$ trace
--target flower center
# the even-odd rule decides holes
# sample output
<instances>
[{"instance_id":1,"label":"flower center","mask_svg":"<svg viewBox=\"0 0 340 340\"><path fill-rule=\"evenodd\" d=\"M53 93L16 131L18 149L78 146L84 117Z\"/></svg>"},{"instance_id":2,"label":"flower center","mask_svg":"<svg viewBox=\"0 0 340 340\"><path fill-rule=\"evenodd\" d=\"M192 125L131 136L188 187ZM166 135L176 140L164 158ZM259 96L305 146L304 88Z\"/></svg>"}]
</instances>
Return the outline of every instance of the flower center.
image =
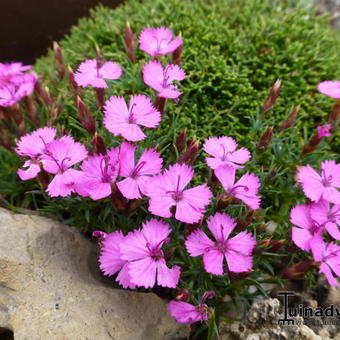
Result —
<instances>
[{"instance_id":1,"label":"flower center","mask_svg":"<svg viewBox=\"0 0 340 340\"><path fill-rule=\"evenodd\" d=\"M134 112L133 113L134 107L138 104L134 103L131 107L129 111L128 122L129 124L133 124L135 123L135 119Z\"/></svg>"},{"instance_id":2,"label":"flower center","mask_svg":"<svg viewBox=\"0 0 340 340\"><path fill-rule=\"evenodd\" d=\"M176 190L169 191L165 192L168 194L172 194L171 196L174 201L177 202L181 201L183 198L183 194L182 190L179 189L180 180L181 176L178 176L178 177L177 183Z\"/></svg>"},{"instance_id":3,"label":"flower center","mask_svg":"<svg viewBox=\"0 0 340 340\"><path fill-rule=\"evenodd\" d=\"M331 186L333 178L333 176L331 175L327 176L323 168L322 170L322 184L327 187Z\"/></svg>"},{"instance_id":4,"label":"flower center","mask_svg":"<svg viewBox=\"0 0 340 340\"><path fill-rule=\"evenodd\" d=\"M132 178L136 178L141 170L144 166L146 163L147 162L143 161L138 164L137 165L132 172L130 176Z\"/></svg>"}]
</instances>

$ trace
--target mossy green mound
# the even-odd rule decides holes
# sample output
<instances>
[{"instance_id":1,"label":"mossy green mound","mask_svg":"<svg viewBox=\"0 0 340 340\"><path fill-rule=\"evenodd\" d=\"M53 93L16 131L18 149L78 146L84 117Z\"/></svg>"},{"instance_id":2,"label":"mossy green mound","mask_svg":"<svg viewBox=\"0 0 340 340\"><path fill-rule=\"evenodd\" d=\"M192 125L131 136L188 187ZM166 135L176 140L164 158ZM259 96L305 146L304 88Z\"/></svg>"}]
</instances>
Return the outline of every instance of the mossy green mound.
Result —
<instances>
[{"instance_id":1,"label":"mossy green mound","mask_svg":"<svg viewBox=\"0 0 340 340\"><path fill-rule=\"evenodd\" d=\"M222 0L187 1L175 0L152 0L138 1L132 0L116 9L98 8L93 11L90 18L81 19L79 23L61 43L66 60L74 69L83 59L95 57L95 47L99 47L106 59L119 62L125 69L124 77L112 87L112 94L124 94L148 91L146 86L138 80L140 68L149 57L141 51L137 51L138 65L131 65L125 54L123 34L127 20L137 34L145 27L165 26L172 28L176 34L182 34L184 41L184 52L182 64L188 75L187 79L182 83L183 93L180 105L169 104L169 114L176 117L177 127L188 127L191 134L201 139L211 135L230 135L242 139L247 137L249 118L258 111L266 97L269 88L277 78L283 79L283 88L275 109L268 114L274 123L278 124L294 105L301 104L299 125L313 129L317 123L324 123L332 104L331 100L317 93L315 87L319 81L327 79L340 79L340 39L330 28L326 18L318 16L310 9L305 8L302 1ZM45 78L55 79L54 59L51 53L46 57L42 58L37 62L36 69ZM62 81L55 88L55 83L50 85L51 90L61 96L65 95L67 83ZM75 114L74 104L64 105L63 116L67 120ZM165 119L162 128L170 123Z\"/></svg>"}]
</instances>

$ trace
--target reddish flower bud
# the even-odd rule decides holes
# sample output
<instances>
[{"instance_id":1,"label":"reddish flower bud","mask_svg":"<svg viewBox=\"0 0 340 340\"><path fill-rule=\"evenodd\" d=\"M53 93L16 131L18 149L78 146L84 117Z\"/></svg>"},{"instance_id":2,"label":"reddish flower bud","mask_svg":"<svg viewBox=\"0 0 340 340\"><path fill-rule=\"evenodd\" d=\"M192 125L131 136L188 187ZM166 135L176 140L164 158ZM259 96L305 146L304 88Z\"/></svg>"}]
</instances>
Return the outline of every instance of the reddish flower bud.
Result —
<instances>
[{"instance_id":1,"label":"reddish flower bud","mask_svg":"<svg viewBox=\"0 0 340 340\"><path fill-rule=\"evenodd\" d=\"M65 70L63 58L62 51L58 43L57 42L53 42L53 48L56 65L57 71L58 69L58 74L60 79L63 79L65 75Z\"/></svg>"},{"instance_id":2,"label":"reddish flower bud","mask_svg":"<svg viewBox=\"0 0 340 340\"><path fill-rule=\"evenodd\" d=\"M300 109L301 105L300 104L296 106L295 106L289 115L285 120L280 127L280 130L288 129L289 128L293 126L294 126L296 118Z\"/></svg>"},{"instance_id":3,"label":"reddish flower bud","mask_svg":"<svg viewBox=\"0 0 340 340\"><path fill-rule=\"evenodd\" d=\"M238 230L242 230L246 228L252 222L255 212L254 210L249 210L247 214L239 217L237 221L237 225L236 229Z\"/></svg>"},{"instance_id":4,"label":"reddish flower bud","mask_svg":"<svg viewBox=\"0 0 340 340\"><path fill-rule=\"evenodd\" d=\"M198 141L194 139L189 144L186 152L179 158L178 163L183 164L181 163L193 164L195 161L198 155L199 146L199 142Z\"/></svg>"},{"instance_id":5,"label":"reddish flower bud","mask_svg":"<svg viewBox=\"0 0 340 340\"><path fill-rule=\"evenodd\" d=\"M16 125L17 131L19 136L26 134L26 126L25 122L24 115L21 109L18 105L17 105L10 107L10 111L12 118L14 121Z\"/></svg>"},{"instance_id":6,"label":"reddish flower bud","mask_svg":"<svg viewBox=\"0 0 340 340\"><path fill-rule=\"evenodd\" d=\"M14 147L12 145L10 136L6 130L1 128L0 129L0 145L2 145L2 146L10 151L14 151Z\"/></svg>"},{"instance_id":7,"label":"reddish flower bud","mask_svg":"<svg viewBox=\"0 0 340 340\"><path fill-rule=\"evenodd\" d=\"M81 99L80 97L77 97L77 103L79 118L82 125L91 135L94 135L95 133L95 121L93 117L88 108Z\"/></svg>"},{"instance_id":8,"label":"reddish flower bud","mask_svg":"<svg viewBox=\"0 0 340 340\"><path fill-rule=\"evenodd\" d=\"M257 151L261 152L265 150L268 146L269 145L272 138L273 132L274 127L269 127L264 133L261 137L256 147L257 149Z\"/></svg>"},{"instance_id":9,"label":"reddish flower bud","mask_svg":"<svg viewBox=\"0 0 340 340\"><path fill-rule=\"evenodd\" d=\"M270 90L267 98L262 108L261 107L261 112L263 113L267 111L273 107L280 93L281 87L281 83L282 83L280 79L278 79L274 84Z\"/></svg>"},{"instance_id":10,"label":"reddish flower bud","mask_svg":"<svg viewBox=\"0 0 340 340\"><path fill-rule=\"evenodd\" d=\"M215 210L216 212L220 212L224 210L232 203L233 199L234 198L230 197L226 196L227 197L220 197L217 201Z\"/></svg>"},{"instance_id":11,"label":"reddish flower bud","mask_svg":"<svg viewBox=\"0 0 340 340\"><path fill-rule=\"evenodd\" d=\"M116 189L112 191L114 192L112 195L112 202L113 206L117 209L117 211L125 215L128 211L129 205L128 201L123 197L119 190Z\"/></svg>"},{"instance_id":12,"label":"reddish flower bud","mask_svg":"<svg viewBox=\"0 0 340 340\"><path fill-rule=\"evenodd\" d=\"M228 271L228 277L229 277L231 281L236 281L241 280L247 277L251 272L252 271L246 272L239 272L241 273L232 272Z\"/></svg>"},{"instance_id":13,"label":"reddish flower bud","mask_svg":"<svg viewBox=\"0 0 340 340\"><path fill-rule=\"evenodd\" d=\"M332 127L332 132L335 132L336 129L340 123L340 100L337 100L333 108L328 117L328 122Z\"/></svg>"},{"instance_id":14,"label":"reddish flower bud","mask_svg":"<svg viewBox=\"0 0 340 340\"><path fill-rule=\"evenodd\" d=\"M182 45L180 45L172 54L172 64L177 64L178 66L181 62L182 53L183 49Z\"/></svg>"},{"instance_id":15,"label":"reddish flower bud","mask_svg":"<svg viewBox=\"0 0 340 340\"><path fill-rule=\"evenodd\" d=\"M175 300L180 301L187 302L191 299L191 295L190 291L186 288L177 288L177 290L175 294Z\"/></svg>"},{"instance_id":16,"label":"reddish flower bud","mask_svg":"<svg viewBox=\"0 0 340 340\"><path fill-rule=\"evenodd\" d=\"M160 115L163 115L165 110L166 98L160 97L156 97L156 100L154 105L157 110L162 114Z\"/></svg>"},{"instance_id":17,"label":"reddish flower bud","mask_svg":"<svg viewBox=\"0 0 340 340\"><path fill-rule=\"evenodd\" d=\"M284 242L284 240L275 240L265 239L267 240L262 240L257 243L257 247L255 248L254 253L259 254L261 254L263 251L274 252L278 251L281 247Z\"/></svg>"},{"instance_id":18,"label":"reddish flower bud","mask_svg":"<svg viewBox=\"0 0 340 340\"><path fill-rule=\"evenodd\" d=\"M31 122L37 126L41 125L40 124L39 118L37 114L37 107L35 103L35 102L31 96L27 96L25 99L25 102L29 118L30 118Z\"/></svg>"},{"instance_id":19,"label":"reddish flower bud","mask_svg":"<svg viewBox=\"0 0 340 340\"><path fill-rule=\"evenodd\" d=\"M105 101L105 89L103 88L95 88L96 98L97 105L100 110L103 111L103 109Z\"/></svg>"},{"instance_id":20,"label":"reddish flower bud","mask_svg":"<svg viewBox=\"0 0 340 340\"><path fill-rule=\"evenodd\" d=\"M92 140L92 144L95 153L99 153L105 155L106 153L106 149L103 138L96 132Z\"/></svg>"},{"instance_id":21,"label":"reddish flower bud","mask_svg":"<svg viewBox=\"0 0 340 340\"><path fill-rule=\"evenodd\" d=\"M312 259L308 259L308 260L303 261L296 264L282 271L281 271L280 275L282 278L291 280L295 279L313 269L314 269L318 268L319 264L313 260Z\"/></svg>"},{"instance_id":22,"label":"reddish flower bud","mask_svg":"<svg viewBox=\"0 0 340 340\"><path fill-rule=\"evenodd\" d=\"M69 79L69 87L73 96L74 99L76 103L76 100L77 96L82 97L82 91L81 89L76 82L74 77L74 73L71 67L69 65L68 69Z\"/></svg>"},{"instance_id":23,"label":"reddish flower bud","mask_svg":"<svg viewBox=\"0 0 340 340\"><path fill-rule=\"evenodd\" d=\"M37 80L36 83L35 87L35 91L39 99L49 108L53 106L54 101L52 97L48 88L49 87L43 87L39 80Z\"/></svg>"},{"instance_id":24,"label":"reddish flower bud","mask_svg":"<svg viewBox=\"0 0 340 340\"><path fill-rule=\"evenodd\" d=\"M48 186L51 180L49 174L43 170L42 164L40 164L40 169L42 170L38 173L37 177L37 181L42 189L45 190Z\"/></svg>"},{"instance_id":25,"label":"reddish flower bud","mask_svg":"<svg viewBox=\"0 0 340 340\"><path fill-rule=\"evenodd\" d=\"M309 142L309 144L305 145L303 149L302 154L306 154L311 152L315 150L320 142L322 138L319 138L318 134L316 133L317 134L313 135Z\"/></svg>"},{"instance_id":26,"label":"reddish flower bud","mask_svg":"<svg viewBox=\"0 0 340 340\"><path fill-rule=\"evenodd\" d=\"M135 61L135 55L134 57L136 45L135 42L135 37L128 21L126 24L124 39L126 46L126 53L131 62L134 63Z\"/></svg>"},{"instance_id":27,"label":"reddish flower bud","mask_svg":"<svg viewBox=\"0 0 340 340\"><path fill-rule=\"evenodd\" d=\"M182 152L185 149L186 145L187 130L185 129L180 132L176 140L176 147L178 151L178 152Z\"/></svg>"}]
</instances>

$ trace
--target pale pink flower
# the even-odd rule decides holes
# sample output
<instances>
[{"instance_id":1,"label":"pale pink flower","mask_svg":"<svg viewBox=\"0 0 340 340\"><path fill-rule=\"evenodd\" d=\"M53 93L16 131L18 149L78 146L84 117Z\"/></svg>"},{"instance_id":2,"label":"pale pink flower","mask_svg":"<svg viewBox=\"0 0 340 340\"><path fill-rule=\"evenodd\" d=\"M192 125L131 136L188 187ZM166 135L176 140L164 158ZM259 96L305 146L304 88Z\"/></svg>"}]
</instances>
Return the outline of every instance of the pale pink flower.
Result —
<instances>
[{"instance_id":1,"label":"pale pink flower","mask_svg":"<svg viewBox=\"0 0 340 340\"><path fill-rule=\"evenodd\" d=\"M332 136L331 135L331 125L329 124L325 124L327 125L319 126L317 128L317 134L319 139L326 137Z\"/></svg>"},{"instance_id":2,"label":"pale pink flower","mask_svg":"<svg viewBox=\"0 0 340 340\"><path fill-rule=\"evenodd\" d=\"M329 243L325 243L321 236L315 237L311 243L311 248L314 260L320 262L320 272L324 274L329 284L333 286L339 286L339 283L337 279L340 275L340 246L333 242Z\"/></svg>"},{"instance_id":3,"label":"pale pink flower","mask_svg":"<svg viewBox=\"0 0 340 340\"><path fill-rule=\"evenodd\" d=\"M116 136L120 135L129 141L133 141L133 142L142 140L146 138L146 136L140 127L142 126L150 128L154 128L158 126L161 119L161 114L153 105L150 99L143 95L135 95L131 97L128 108L123 97L113 96L105 103L104 112L105 112L104 123L105 127Z\"/></svg>"},{"instance_id":4,"label":"pale pink flower","mask_svg":"<svg viewBox=\"0 0 340 340\"><path fill-rule=\"evenodd\" d=\"M128 272L132 283L147 288L151 288L156 284L164 287L175 288L178 283L180 275L180 267L174 265L170 270L166 263L162 246L169 241L168 235L170 234L171 230L168 224L152 219L143 224L143 228L130 233L125 237L124 241L120 243L121 258L126 261L129 261L128 266Z\"/></svg>"},{"instance_id":5,"label":"pale pink flower","mask_svg":"<svg viewBox=\"0 0 340 340\"><path fill-rule=\"evenodd\" d=\"M235 168L243 168L242 164L243 164L250 160L251 156L249 151L245 148L236 149L238 145L236 141L232 137L223 136L221 137L211 137L205 140L203 147L204 151L214 157L207 157L206 160L207 163L210 168L215 169L222 165L229 165Z\"/></svg>"},{"instance_id":6,"label":"pale pink flower","mask_svg":"<svg viewBox=\"0 0 340 340\"><path fill-rule=\"evenodd\" d=\"M77 84L82 87L91 86L95 88L107 88L108 86L105 79L112 80L116 80L120 78L122 74L122 69L118 63L114 62L105 62L102 64L99 60L93 59L89 59L91 60L86 60L79 65L78 69L74 75L74 78Z\"/></svg>"},{"instance_id":7,"label":"pale pink flower","mask_svg":"<svg viewBox=\"0 0 340 340\"><path fill-rule=\"evenodd\" d=\"M149 210L152 214L163 217L169 218L172 216L171 207L176 207L175 218L183 222L190 223L195 223L199 221L205 212L205 207L209 204L212 194L209 188L204 184L185 190L185 188L189 183L193 177L194 173L191 167L185 164L176 164L171 166L161 174L154 177L147 182L144 189L144 194L150 197L149 206Z\"/></svg>"},{"instance_id":8,"label":"pale pink flower","mask_svg":"<svg viewBox=\"0 0 340 340\"><path fill-rule=\"evenodd\" d=\"M208 320L209 316L209 307L205 303L206 299L212 299L216 294L212 291L207 291L203 296L199 305L196 306L186 302L180 301L170 301L167 307L169 311L171 316L176 319L177 322L181 324L191 324L196 322Z\"/></svg>"},{"instance_id":9,"label":"pale pink flower","mask_svg":"<svg viewBox=\"0 0 340 340\"><path fill-rule=\"evenodd\" d=\"M235 181L236 169L233 167L228 165L224 165L219 167L214 171L216 176L224 188L228 192L222 196L227 196L234 197L241 200L251 209L255 210L260 207L260 196L258 196L258 190L260 186L260 180L256 175L249 173L242 175L240 179L236 183Z\"/></svg>"},{"instance_id":10,"label":"pale pink flower","mask_svg":"<svg viewBox=\"0 0 340 340\"><path fill-rule=\"evenodd\" d=\"M340 164L338 164L333 160L327 160L321 163L321 176L309 165L298 168L297 180L302 186L303 191L306 196L314 202L317 202L321 199L325 199L325 200L336 204L340 204L340 192L336 189L340 188Z\"/></svg>"},{"instance_id":11,"label":"pale pink flower","mask_svg":"<svg viewBox=\"0 0 340 340\"><path fill-rule=\"evenodd\" d=\"M207 220L208 227L215 239L213 242L202 230L197 229L190 234L185 242L186 248L190 255L191 256L199 256L203 255L203 259L205 270L210 273L217 275L224 275L223 264L225 258L228 268L230 272L247 272L251 270L253 262L251 254L256 243L256 241L251 234L245 231L238 234L233 237L229 238L230 235L236 226L235 220L228 215L223 213L216 213Z\"/></svg>"},{"instance_id":12,"label":"pale pink flower","mask_svg":"<svg viewBox=\"0 0 340 340\"><path fill-rule=\"evenodd\" d=\"M179 37L175 37L173 40L173 33L170 29L162 27L156 28L144 28L139 37L140 49L147 53L153 57L160 55L165 55L174 52L178 47L182 45L182 39Z\"/></svg>"},{"instance_id":13,"label":"pale pink flower","mask_svg":"<svg viewBox=\"0 0 340 340\"><path fill-rule=\"evenodd\" d=\"M100 266L101 271L106 275L111 276L118 273L116 280L118 282L122 285L123 288L129 288L133 289L137 286L131 282L128 272L128 261L126 261L121 258L120 245L124 240L124 236L121 231L115 231L108 234L105 233L105 236L99 235L101 248L99 260Z\"/></svg>"},{"instance_id":14,"label":"pale pink flower","mask_svg":"<svg viewBox=\"0 0 340 340\"><path fill-rule=\"evenodd\" d=\"M119 158L121 166L119 175L126 178L116 184L123 196L129 199L137 199L142 197L141 195L144 191L145 183L149 180L151 175L156 175L160 173L163 161L159 153L152 149L144 150L137 164L135 164L135 155L136 147L130 143L126 142L123 142L120 147L120 153Z\"/></svg>"},{"instance_id":15,"label":"pale pink flower","mask_svg":"<svg viewBox=\"0 0 340 340\"><path fill-rule=\"evenodd\" d=\"M311 205L310 212L311 217L315 221L320 225L324 226L328 233L336 240L340 240L340 233L339 229L340 225L340 204L331 205L328 201L321 199L320 201Z\"/></svg>"},{"instance_id":16,"label":"pale pink flower","mask_svg":"<svg viewBox=\"0 0 340 340\"><path fill-rule=\"evenodd\" d=\"M317 86L318 91L323 94L330 97L337 99L340 99L340 81L322 81L324 82L320 82Z\"/></svg>"},{"instance_id":17,"label":"pale pink flower","mask_svg":"<svg viewBox=\"0 0 340 340\"><path fill-rule=\"evenodd\" d=\"M56 129L49 127L43 127L31 133L21 137L17 144L16 149L16 153L23 157L29 157L30 159L25 162L23 166L24 169L19 169L17 172L21 180L26 180L35 178L40 171L41 156L46 152L46 148L47 144L53 141L56 135Z\"/></svg>"},{"instance_id":18,"label":"pale pink flower","mask_svg":"<svg viewBox=\"0 0 340 340\"><path fill-rule=\"evenodd\" d=\"M89 196L91 199L96 200L109 196L112 192L112 184L114 184L119 174L120 167L119 160L119 148L113 148L107 151L107 155L95 154L97 155L90 156L81 164L81 171L74 184L74 190L79 194L83 196Z\"/></svg>"},{"instance_id":19,"label":"pale pink flower","mask_svg":"<svg viewBox=\"0 0 340 340\"><path fill-rule=\"evenodd\" d=\"M154 60L147 63L143 68L143 79L145 83L150 87L156 91L158 96L166 98L176 99L183 93L179 91L178 86L173 84L173 81L182 81L186 76L185 72L178 65L170 64L163 69L162 64L158 61Z\"/></svg>"},{"instance_id":20,"label":"pale pink flower","mask_svg":"<svg viewBox=\"0 0 340 340\"><path fill-rule=\"evenodd\" d=\"M295 244L300 248L305 251L309 251L311 242L316 234L321 234L324 229L323 226L311 217L311 206L304 204L299 204L292 209L290 213L290 221L294 226L292 229L292 239Z\"/></svg>"},{"instance_id":21,"label":"pale pink flower","mask_svg":"<svg viewBox=\"0 0 340 340\"><path fill-rule=\"evenodd\" d=\"M42 157L44 170L56 176L53 179L50 183L47 189L49 196L54 197L60 196L64 197L70 195L74 190L73 186L81 172L70 167L80 162L87 157L87 152L84 146L78 142L75 142L71 136L64 136L51 142L46 147L46 152Z\"/></svg>"}]
</instances>

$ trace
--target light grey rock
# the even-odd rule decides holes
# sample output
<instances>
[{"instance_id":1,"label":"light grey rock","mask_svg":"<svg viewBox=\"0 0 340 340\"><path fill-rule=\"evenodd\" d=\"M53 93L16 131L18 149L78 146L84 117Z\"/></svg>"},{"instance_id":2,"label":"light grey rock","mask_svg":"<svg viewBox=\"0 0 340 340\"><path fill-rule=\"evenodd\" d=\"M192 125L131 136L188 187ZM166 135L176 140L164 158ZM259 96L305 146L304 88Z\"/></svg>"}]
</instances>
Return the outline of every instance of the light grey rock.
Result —
<instances>
[{"instance_id":1,"label":"light grey rock","mask_svg":"<svg viewBox=\"0 0 340 340\"><path fill-rule=\"evenodd\" d=\"M230 324L224 323L220 325L220 340L301 340L330 340L327 338L323 338L308 327L303 324L303 319L300 317L294 317L295 321L295 325L279 325L278 320L283 317L280 311L280 302L276 299L264 299L266 300L255 301L248 313L246 319L241 322L235 322Z\"/></svg>"},{"instance_id":2,"label":"light grey rock","mask_svg":"<svg viewBox=\"0 0 340 340\"><path fill-rule=\"evenodd\" d=\"M184 339L189 329L180 326L168 315L165 302L155 295L114 289L102 280L97 270L91 268L91 262L95 268L97 246L73 228L64 226L53 220L37 216L13 214L0 208L0 327L13 331L15 340L104 340L108 339L123 340L157 340Z\"/></svg>"}]
</instances>

